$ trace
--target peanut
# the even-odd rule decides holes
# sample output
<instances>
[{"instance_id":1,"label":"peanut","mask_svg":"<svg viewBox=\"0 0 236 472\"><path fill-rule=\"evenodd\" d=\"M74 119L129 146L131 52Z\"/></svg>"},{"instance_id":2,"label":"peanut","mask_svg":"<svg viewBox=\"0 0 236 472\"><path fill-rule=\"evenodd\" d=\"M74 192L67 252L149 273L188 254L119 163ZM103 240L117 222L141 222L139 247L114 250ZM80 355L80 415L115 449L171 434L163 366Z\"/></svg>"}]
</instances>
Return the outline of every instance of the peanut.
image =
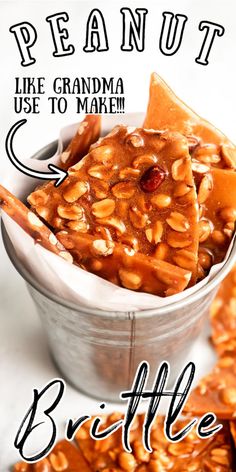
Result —
<instances>
[{"instance_id":1,"label":"peanut","mask_svg":"<svg viewBox=\"0 0 236 472\"><path fill-rule=\"evenodd\" d=\"M101 200L92 204L91 210L93 215L98 218L102 218L110 216L114 211L115 209L115 201L109 198L103 200Z\"/></svg>"},{"instance_id":2,"label":"peanut","mask_svg":"<svg viewBox=\"0 0 236 472\"><path fill-rule=\"evenodd\" d=\"M134 194L136 190L134 183L130 182L122 182L118 183L112 187L112 192L115 197L121 199L127 199L131 198Z\"/></svg>"},{"instance_id":3,"label":"peanut","mask_svg":"<svg viewBox=\"0 0 236 472\"><path fill-rule=\"evenodd\" d=\"M147 239L150 243L152 243L156 244L160 242L162 237L163 231L163 226L161 222L160 221L156 221L152 227L153 228L148 228L145 232Z\"/></svg>"},{"instance_id":4,"label":"peanut","mask_svg":"<svg viewBox=\"0 0 236 472\"><path fill-rule=\"evenodd\" d=\"M56 472L60 472L66 470L68 467L69 466L68 461L65 455L62 451L58 451L58 453L56 454L52 453L49 455L49 459L53 468Z\"/></svg>"},{"instance_id":5,"label":"peanut","mask_svg":"<svg viewBox=\"0 0 236 472\"><path fill-rule=\"evenodd\" d=\"M119 464L123 470L130 472L131 472L135 469L136 465L136 461L134 456L133 455L133 454L125 452L121 452L119 455Z\"/></svg>"},{"instance_id":6,"label":"peanut","mask_svg":"<svg viewBox=\"0 0 236 472\"><path fill-rule=\"evenodd\" d=\"M236 148L225 144L223 144L221 148L221 154L224 160L227 167L234 169L236 168Z\"/></svg>"},{"instance_id":7,"label":"peanut","mask_svg":"<svg viewBox=\"0 0 236 472\"><path fill-rule=\"evenodd\" d=\"M171 198L169 195L165 194L160 194L153 196L151 199L151 203L155 206L161 209L169 207L171 203Z\"/></svg>"},{"instance_id":8,"label":"peanut","mask_svg":"<svg viewBox=\"0 0 236 472\"><path fill-rule=\"evenodd\" d=\"M126 288L133 290L137 290L141 287L142 283L142 281L141 276L133 272L129 271L125 269L120 269L119 271L119 275L122 285Z\"/></svg>"},{"instance_id":9,"label":"peanut","mask_svg":"<svg viewBox=\"0 0 236 472\"><path fill-rule=\"evenodd\" d=\"M103 256L105 257L112 254L113 252L114 247L114 243L111 241L100 239L96 240L94 240L92 244L92 250L95 255Z\"/></svg>"},{"instance_id":10,"label":"peanut","mask_svg":"<svg viewBox=\"0 0 236 472\"><path fill-rule=\"evenodd\" d=\"M203 204L208 198L210 194L213 187L212 180L211 176L208 174L206 174L202 179L199 186L198 193L198 200L199 204Z\"/></svg>"},{"instance_id":11,"label":"peanut","mask_svg":"<svg viewBox=\"0 0 236 472\"><path fill-rule=\"evenodd\" d=\"M59 205L57 209L57 212L60 217L65 219L72 220L78 220L82 219L84 215L84 212L83 207L77 204L72 204L74 205Z\"/></svg>"},{"instance_id":12,"label":"peanut","mask_svg":"<svg viewBox=\"0 0 236 472\"><path fill-rule=\"evenodd\" d=\"M190 227L189 223L186 217L180 213L178 212L171 212L170 216L166 220L169 226L174 230L180 232L186 232Z\"/></svg>"}]
</instances>

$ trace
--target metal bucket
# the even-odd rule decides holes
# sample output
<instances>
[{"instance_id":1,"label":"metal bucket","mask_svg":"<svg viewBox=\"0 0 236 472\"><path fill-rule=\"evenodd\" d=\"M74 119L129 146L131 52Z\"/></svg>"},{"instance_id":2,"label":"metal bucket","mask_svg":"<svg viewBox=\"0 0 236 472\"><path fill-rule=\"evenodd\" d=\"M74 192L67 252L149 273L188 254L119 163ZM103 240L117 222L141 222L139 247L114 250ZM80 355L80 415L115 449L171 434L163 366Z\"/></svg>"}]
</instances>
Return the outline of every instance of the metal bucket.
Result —
<instances>
[{"instance_id":1,"label":"metal bucket","mask_svg":"<svg viewBox=\"0 0 236 472\"><path fill-rule=\"evenodd\" d=\"M173 384L188 354L201 330L204 320L207 316L211 302L219 284L232 267L236 259L236 243L233 248L226 264L208 284L180 302L172 303L166 307L134 312L108 312L80 306L66 301L51 293L37 283L19 260L2 223L2 233L6 250L14 266L25 280L29 291L34 301L42 322L50 350L56 364L66 380L82 391L91 396L104 400L119 401L119 393L130 388L138 365L143 360L149 361L150 367L149 387L150 387L160 361L166 360L170 363L171 371L169 383ZM50 153L50 144L33 156L43 160ZM51 147L56 147L53 142Z\"/></svg>"}]
</instances>

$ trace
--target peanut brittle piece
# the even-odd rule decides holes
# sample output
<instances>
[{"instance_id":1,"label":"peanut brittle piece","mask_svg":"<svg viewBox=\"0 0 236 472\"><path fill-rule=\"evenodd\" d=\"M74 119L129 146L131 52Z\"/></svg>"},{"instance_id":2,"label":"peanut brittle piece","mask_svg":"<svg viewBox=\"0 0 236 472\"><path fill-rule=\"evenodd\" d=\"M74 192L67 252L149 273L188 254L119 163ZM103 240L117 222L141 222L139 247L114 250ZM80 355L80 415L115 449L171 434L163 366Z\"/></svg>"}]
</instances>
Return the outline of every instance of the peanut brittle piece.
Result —
<instances>
[{"instance_id":1,"label":"peanut brittle piece","mask_svg":"<svg viewBox=\"0 0 236 472\"><path fill-rule=\"evenodd\" d=\"M110 436L102 440L93 440L89 435L90 422L86 422L83 427L79 429L76 435L76 440L79 447L83 453L93 472L107 471L158 472L229 472L233 472L233 465L232 450L228 425L224 424L222 429L211 438L201 439L197 436L195 430L191 431L187 437L178 443L172 443L168 441L164 434L164 417L157 417L152 427L151 440L152 453L147 452L144 448L142 441L142 433L143 415L138 415L131 426L130 437L130 442L133 453L127 453L123 448L120 429ZM101 430L107 428L116 421L121 418L121 415L114 413L104 420ZM172 428L173 435L186 426L186 420L179 420Z\"/></svg>"},{"instance_id":2,"label":"peanut brittle piece","mask_svg":"<svg viewBox=\"0 0 236 472\"><path fill-rule=\"evenodd\" d=\"M103 239L120 242L130 246L133 250L173 264L192 272L192 283L196 281L197 269L198 235L198 205L191 167L191 162L186 138L177 133L147 131L142 129L131 129L124 126L115 128L110 134L93 147L87 156L78 164L69 169L67 179L57 188L51 183L46 187L38 189L28 197L29 203L40 216L56 230L67 229L90 234L99 235Z\"/></svg>"},{"instance_id":3,"label":"peanut brittle piece","mask_svg":"<svg viewBox=\"0 0 236 472\"><path fill-rule=\"evenodd\" d=\"M30 210L19 200L0 184L0 208L12 219L27 233L33 238L35 242L54 253L62 257L68 261L73 263L71 254L66 251L62 244L60 243L56 237L44 223L39 219L37 215Z\"/></svg>"},{"instance_id":4,"label":"peanut brittle piece","mask_svg":"<svg viewBox=\"0 0 236 472\"><path fill-rule=\"evenodd\" d=\"M232 419L236 417L236 358L234 355L224 354L219 360L213 369L212 372L202 379L190 395L185 408L185 412L189 412L192 415L197 415L199 416L210 411L214 412L218 418L225 419Z\"/></svg>"},{"instance_id":5,"label":"peanut brittle piece","mask_svg":"<svg viewBox=\"0 0 236 472\"><path fill-rule=\"evenodd\" d=\"M161 260L159 260L135 251L129 247L113 241L107 240L88 234L84 234L74 231L68 231L64 230L57 233L57 238L72 255L75 262L83 268L115 284L132 290L143 291L162 296L180 292L187 286L191 277L191 272Z\"/></svg>"},{"instance_id":6,"label":"peanut brittle piece","mask_svg":"<svg viewBox=\"0 0 236 472\"><path fill-rule=\"evenodd\" d=\"M220 356L226 352L234 351L236 355L236 266L235 266L221 284L218 292L212 304L210 313L212 332L211 338L215 348Z\"/></svg>"},{"instance_id":7,"label":"peanut brittle piece","mask_svg":"<svg viewBox=\"0 0 236 472\"><path fill-rule=\"evenodd\" d=\"M203 160L200 162L215 164L219 165L219 158L210 159L209 156L217 153L222 161L222 167L230 167L221 153L221 144L225 149L232 148L236 167L236 162L235 147L224 134L207 121L198 115L181 100L180 100L160 76L155 73L151 74L149 100L144 124L144 128L151 129L162 130L166 129L174 131L178 131L182 134L189 137L189 143L191 148L196 151L198 143L205 145L203 154L208 155L208 160ZM198 152L194 155L196 156L201 154L198 146ZM216 151L213 154L213 149Z\"/></svg>"},{"instance_id":8,"label":"peanut brittle piece","mask_svg":"<svg viewBox=\"0 0 236 472\"><path fill-rule=\"evenodd\" d=\"M196 184L200 209L199 234L200 243L199 260L199 278L204 277L212 265L222 261L227 251L233 232L236 215L236 197L235 193L236 185L236 148L226 136L205 120L201 118L181 101L160 77L156 74L151 75L149 103L143 127L160 130L168 129L183 133L188 139L192 162L192 168ZM229 195L231 195L230 202L226 202ZM230 215L226 210L230 209Z\"/></svg>"},{"instance_id":9,"label":"peanut brittle piece","mask_svg":"<svg viewBox=\"0 0 236 472\"><path fill-rule=\"evenodd\" d=\"M212 168L210 177L208 177L212 190L209 197L201 206L201 218L199 224L199 237L200 241L199 256L199 263L204 269L208 269L211 265L221 262L224 258L235 230L236 212L236 172L228 170ZM206 179L207 173L200 184L204 186L204 179Z\"/></svg>"},{"instance_id":10,"label":"peanut brittle piece","mask_svg":"<svg viewBox=\"0 0 236 472\"><path fill-rule=\"evenodd\" d=\"M235 448L236 446L236 421L231 421L229 422L230 426L230 431L234 444Z\"/></svg>"},{"instance_id":11,"label":"peanut brittle piece","mask_svg":"<svg viewBox=\"0 0 236 472\"><path fill-rule=\"evenodd\" d=\"M87 115L84 120L80 123L77 131L75 135L67 147L62 153L60 157L61 162L59 166L62 168L67 169L81 160L87 153L91 144L93 144L99 138L101 126L101 117L98 115Z\"/></svg>"},{"instance_id":12,"label":"peanut brittle piece","mask_svg":"<svg viewBox=\"0 0 236 472\"><path fill-rule=\"evenodd\" d=\"M85 459L80 450L71 443L66 440L62 440L56 444L52 451L47 458L41 460L35 463L30 464L25 462L18 462L13 468L13 472L58 472L62 471L73 472L91 472L91 469Z\"/></svg>"}]
</instances>

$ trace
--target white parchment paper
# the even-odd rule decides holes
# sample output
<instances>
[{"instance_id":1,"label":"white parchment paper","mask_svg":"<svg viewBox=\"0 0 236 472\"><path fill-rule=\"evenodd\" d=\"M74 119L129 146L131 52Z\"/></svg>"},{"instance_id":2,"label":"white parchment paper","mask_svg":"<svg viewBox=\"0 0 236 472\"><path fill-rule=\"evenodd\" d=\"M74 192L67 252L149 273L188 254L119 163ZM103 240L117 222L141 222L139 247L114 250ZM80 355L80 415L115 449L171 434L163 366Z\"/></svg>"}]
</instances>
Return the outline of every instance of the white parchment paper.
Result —
<instances>
[{"instance_id":1,"label":"white parchment paper","mask_svg":"<svg viewBox=\"0 0 236 472\"><path fill-rule=\"evenodd\" d=\"M109 311L130 311L162 307L174 302L181 300L194 293L211 280L226 262L230 253L233 241L222 264L214 265L206 278L194 286L179 294L164 298L140 292L136 292L119 287L93 274L87 272L71 264L40 246L13 221L4 213L3 220L8 234L15 249L17 256L28 271L41 285L51 292L64 299L87 307L103 309ZM42 182L22 174L12 167L12 172L3 183L6 188L23 201L33 189ZM62 128L59 136L57 152L44 161L39 161L35 159L24 159L24 163L31 168L46 172L49 163L58 164L59 156L66 143L73 137L79 123ZM127 114L123 116L116 115L103 118L103 135L108 132L117 124L124 124L138 126L142 125L142 114Z\"/></svg>"}]
</instances>

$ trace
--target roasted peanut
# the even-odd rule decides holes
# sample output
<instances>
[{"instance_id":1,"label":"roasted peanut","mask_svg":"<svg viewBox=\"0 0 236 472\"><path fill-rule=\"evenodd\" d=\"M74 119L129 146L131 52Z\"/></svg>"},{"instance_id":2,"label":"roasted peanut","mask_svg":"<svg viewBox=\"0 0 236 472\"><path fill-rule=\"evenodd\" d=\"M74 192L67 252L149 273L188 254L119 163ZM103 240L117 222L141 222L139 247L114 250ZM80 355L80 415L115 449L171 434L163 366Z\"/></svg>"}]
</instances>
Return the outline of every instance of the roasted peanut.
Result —
<instances>
[{"instance_id":1,"label":"roasted peanut","mask_svg":"<svg viewBox=\"0 0 236 472\"><path fill-rule=\"evenodd\" d=\"M99 239L93 241L92 246L93 253L96 255L103 256L105 257L111 255L113 252L114 247L114 243L113 242L108 240Z\"/></svg>"},{"instance_id":2,"label":"roasted peanut","mask_svg":"<svg viewBox=\"0 0 236 472\"><path fill-rule=\"evenodd\" d=\"M236 388L226 388L221 391L220 395L223 402L224 403L227 405L236 405Z\"/></svg>"},{"instance_id":3,"label":"roasted peanut","mask_svg":"<svg viewBox=\"0 0 236 472\"><path fill-rule=\"evenodd\" d=\"M97 218L102 218L110 216L114 211L115 209L115 201L109 198L106 199L102 200L101 200L92 204L91 211L92 209L92 214Z\"/></svg>"},{"instance_id":4,"label":"roasted peanut","mask_svg":"<svg viewBox=\"0 0 236 472\"><path fill-rule=\"evenodd\" d=\"M88 169L88 174L92 177L103 180L109 180L111 177L113 172L112 169L107 166L108 167L104 167L104 165L97 164L92 166Z\"/></svg>"},{"instance_id":5,"label":"roasted peanut","mask_svg":"<svg viewBox=\"0 0 236 472\"><path fill-rule=\"evenodd\" d=\"M198 161L192 160L192 170L196 173L201 174L205 174L209 172L210 171L210 167L204 164L199 163Z\"/></svg>"},{"instance_id":6,"label":"roasted peanut","mask_svg":"<svg viewBox=\"0 0 236 472\"><path fill-rule=\"evenodd\" d=\"M213 187L212 183L212 179L210 175L208 174L206 174L202 179L199 186L198 193L198 200L199 204L203 204L208 198L210 194Z\"/></svg>"},{"instance_id":7,"label":"roasted peanut","mask_svg":"<svg viewBox=\"0 0 236 472\"><path fill-rule=\"evenodd\" d=\"M199 263L204 270L209 270L213 263L213 257L206 249L205 251L201 250L198 257L199 259Z\"/></svg>"},{"instance_id":8,"label":"roasted peanut","mask_svg":"<svg viewBox=\"0 0 236 472\"><path fill-rule=\"evenodd\" d=\"M122 199L130 199L134 194L136 190L136 188L133 182L120 182L113 186L111 190L112 190L113 195L117 198Z\"/></svg>"},{"instance_id":9,"label":"roasted peanut","mask_svg":"<svg viewBox=\"0 0 236 472\"><path fill-rule=\"evenodd\" d=\"M150 454L146 451L141 442L137 441L134 441L133 445L134 453L136 460L140 462L149 462L150 456Z\"/></svg>"},{"instance_id":10,"label":"roasted peanut","mask_svg":"<svg viewBox=\"0 0 236 472\"><path fill-rule=\"evenodd\" d=\"M234 169L236 168L236 148L225 144L224 143L221 147L221 154L227 167Z\"/></svg>"},{"instance_id":11,"label":"roasted peanut","mask_svg":"<svg viewBox=\"0 0 236 472\"><path fill-rule=\"evenodd\" d=\"M96 147L96 148L92 150L91 155L94 160L101 163L105 165L110 163L112 161L113 149L108 145L101 145L103 146Z\"/></svg>"},{"instance_id":12,"label":"roasted peanut","mask_svg":"<svg viewBox=\"0 0 236 472\"><path fill-rule=\"evenodd\" d=\"M225 207L220 211L220 215L221 219L225 221L226 223L231 222L235 222L236 220L236 208L230 207Z\"/></svg>"},{"instance_id":13,"label":"roasted peanut","mask_svg":"<svg viewBox=\"0 0 236 472\"><path fill-rule=\"evenodd\" d=\"M176 248L184 248L189 246L192 242L192 238L191 234L181 233L174 231L169 231L167 237L167 242L171 247Z\"/></svg>"},{"instance_id":14,"label":"roasted peanut","mask_svg":"<svg viewBox=\"0 0 236 472\"><path fill-rule=\"evenodd\" d=\"M60 472L66 470L68 467L68 461L65 455L62 451L58 451L58 453L57 454L51 453L49 456L49 460L53 468L56 472Z\"/></svg>"},{"instance_id":15,"label":"roasted peanut","mask_svg":"<svg viewBox=\"0 0 236 472\"><path fill-rule=\"evenodd\" d=\"M138 208L134 206L129 211L129 216L132 224L135 228L140 229L144 228L146 225L148 221L148 215L144 213L141 212Z\"/></svg>"},{"instance_id":16,"label":"roasted peanut","mask_svg":"<svg viewBox=\"0 0 236 472\"><path fill-rule=\"evenodd\" d=\"M83 195L87 192L89 187L88 182L80 181L78 181L71 185L68 185L63 194L64 199L69 203L73 203L75 202Z\"/></svg>"},{"instance_id":17,"label":"roasted peanut","mask_svg":"<svg viewBox=\"0 0 236 472\"><path fill-rule=\"evenodd\" d=\"M118 218L114 217L108 217L104 218L101 218L97 219L97 223L100 225L110 226L111 227L115 229L120 233L118 234L122 234L126 231L126 227L122 220Z\"/></svg>"},{"instance_id":18,"label":"roasted peanut","mask_svg":"<svg viewBox=\"0 0 236 472\"><path fill-rule=\"evenodd\" d=\"M97 182L93 182L93 185L91 190L93 191L97 199L105 199L108 195L109 189L109 185L107 182L100 180L95 181Z\"/></svg>"},{"instance_id":19,"label":"roasted peanut","mask_svg":"<svg viewBox=\"0 0 236 472\"><path fill-rule=\"evenodd\" d=\"M144 166L150 166L156 163L157 161L157 156L156 156L152 154L145 154L143 155L137 156L134 160L132 164L134 168L138 168Z\"/></svg>"},{"instance_id":20,"label":"roasted peanut","mask_svg":"<svg viewBox=\"0 0 236 472\"><path fill-rule=\"evenodd\" d=\"M194 448L192 444L179 442L180 443L174 443L169 445L168 450L170 454L177 457L183 455L187 454L191 454Z\"/></svg>"},{"instance_id":21,"label":"roasted peanut","mask_svg":"<svg viewBox=\"0 0 236 472\"><path fill-rule=\"evenodd\" d=\"M169 251L169 247L167 243L161 242L157 245L157 246L153 255L156 258L160 260L165 260L167 258Z\"/></svg>"},{"instance_id":22,"label":"roasted peanut","mask_svg":"<svg viewBox=\"0 0 236 472\"><path fill-rule=\"evenodd\" d=\"M165 194L160 194L153 196L151 199L151 203L155 206L161 209L169 207L171 203L171 198L169 195Z\"/></svg>"},{"instance_id":23,"label":"roasted peanut","mask_svg":"<svg viewBox=\"0 0 236 472\"><path fill-rule=\"evenodd\" d=\"M136 461L134 456L133 455L133 454L125 452L121 452L119 455L119 464L123 470L130 472L131 472L135 469L136 465Z\"/></svg>"},{"instance_id":24,"label":"roasted peanut","mask_svg":"<svg viewBox=\"0 0 236 472\"><path fill-rule=\"evenodd\" d=\"M132 133L128 135L126 139L126 142L136 148L143 147L144 145L144 141L141 135L137 133Z\"/></svg>"},{"instance_id":25,"label":"roasted peanut","mask_svg":"<svg viewBox=\"0 0 236 472\"><path fill-rule=\"evenodd\" d=\"M219 146L218 146L214 144L204 144L202 145L197 147L194 152L193 155L194 159L195 159L205 164L216 164L220 162L221 158L219 150Z\"/></svg>"},{"instance_id":26,"label":"roasted peanut","mask_svg":"<svg viewBox=\"0 0 236 472\"><path fill-rule=\"evenodd\" d=\"M57 212L60 217L65 219L72 220L79 220L83 218L84 214L84 212L83 207L77 204L72 204L74 205L59 205L57 209Z\"/></svg>"},{"instance_id":27,"label":"roasted peanut","mask_svg":"<svg viewBox=\"0 0 236 472\"><path fill-rule=\"evenodd\" d=\"M176 212L171 212L170 216L166 220L169 226L174 230L180 232L186 232L190 227L190 225L186 217L180 213Z\"/></svg>"},{"instance_id":28,"label":"roasted peanut","mask_svg":"<svg viewBox=\"0 0 236 472\"><path fill-rule=\"evenodd\" d=\"M192 187L183 182L179 182L176 186L174 192L174 197L182 197L186 195L190 191Z\"/></svg>"},{"instance_id":29,"label":"roasted peanut","mask_svg":"<svg viewBox=\"0 0 236 472\"><path fill-rule=\"evenodd\" d=\"M37 215L36 215L32 212L28 212L28 213L27 217L30 224L31 225L34 227L39 228L43 226L43 224L41 220L39 219Z\"/></svg>"},{"instance_id":30,"label":"roasted peanut","mask_svg":"<svg viewBox=\"0 0 236 472\"><path fill-rule=\"evenodd\" d=\"M142 281L141 276L133 272L129 271L125 269L120 269L119 271L119 275L121 282L124 287L129 289L136 290L140 288L142 283Z\"/></svg>"},{"instance_id":31,"label":"roasted peanut","mask_svg":"<svg viewBox=\"0 0 236 472\"><path fill-rule=\"evenodd\" d=\"M140 169L139 169L128 167L125 168L120 170L119 174L119 178L122 179L134 179L136 180L140 174Z\"/></svg>"},{"instance_id":32,"label":"roasted peanut","mask_svg":"<svg viewBox=\"0 0 236 472\"><path fill-rule=\"evenodd\" d=\"M211 235L212 239L214 242L215 243L219 245L224 245L226 241L226 237L223 232L222 232L218 230L214 230Z\"/></svg>"},{"instance_id":33,"label":"roasted peanut","mask_svg":"<svg viewBox=\"0 0 236 472\"><path fill-rule=\"evenodd\" d=\"M193 265L194 267L197 261L195 255L191 252L185 249L182 249L177 252L176 253L173 257L174 262L180 267L190 270Z\"/></svg>"},{"instance_id":34,"label":"roasted peanut","mask_svg":"<svg viewBox=\"0 0 236 472\"><path fill-rule=\"evenodd\" d=\"M172 168L171 170L172 174L172 178L176 181L185 181L187 176L188 170L188 163L186 159L184 158L180 158L182 159L174 160L176 161L172 164Z\"/></svg>"},{"instance_id":35,"label":"roasted peanut","mask_svg":"<svg viewBox=\"0 0 236 472\"><path fill-rule=\"evenodd\" d=\"M146 229L145 233L148 241L155 244L159 243L161 240L163 232L163 226L161 222L162 221L156 221L151 228Z\"/></svg>"},{"instance_id":36,"label":"roasted peanut","mask_svg":"<svg viewBox=\"0 0 236 472\"><path fill-rule=\"evenodd\" d=\"M204 218L199 221L199 242L203 242L207 240L210 235L212 231L212 227L211 222Z\"/></svg>"},{"instance_id":37,"label":"roasted peanut","mask_svg":"<svg viewBox=\"0 0 236 472\"><path fill-rule=\"evenodd\" d=\"M66 226L75 231L78 231L83 233L87 233L89 226L85 220L80 220L78 221L69 221Z\"/></svg>"}]
</instances>

